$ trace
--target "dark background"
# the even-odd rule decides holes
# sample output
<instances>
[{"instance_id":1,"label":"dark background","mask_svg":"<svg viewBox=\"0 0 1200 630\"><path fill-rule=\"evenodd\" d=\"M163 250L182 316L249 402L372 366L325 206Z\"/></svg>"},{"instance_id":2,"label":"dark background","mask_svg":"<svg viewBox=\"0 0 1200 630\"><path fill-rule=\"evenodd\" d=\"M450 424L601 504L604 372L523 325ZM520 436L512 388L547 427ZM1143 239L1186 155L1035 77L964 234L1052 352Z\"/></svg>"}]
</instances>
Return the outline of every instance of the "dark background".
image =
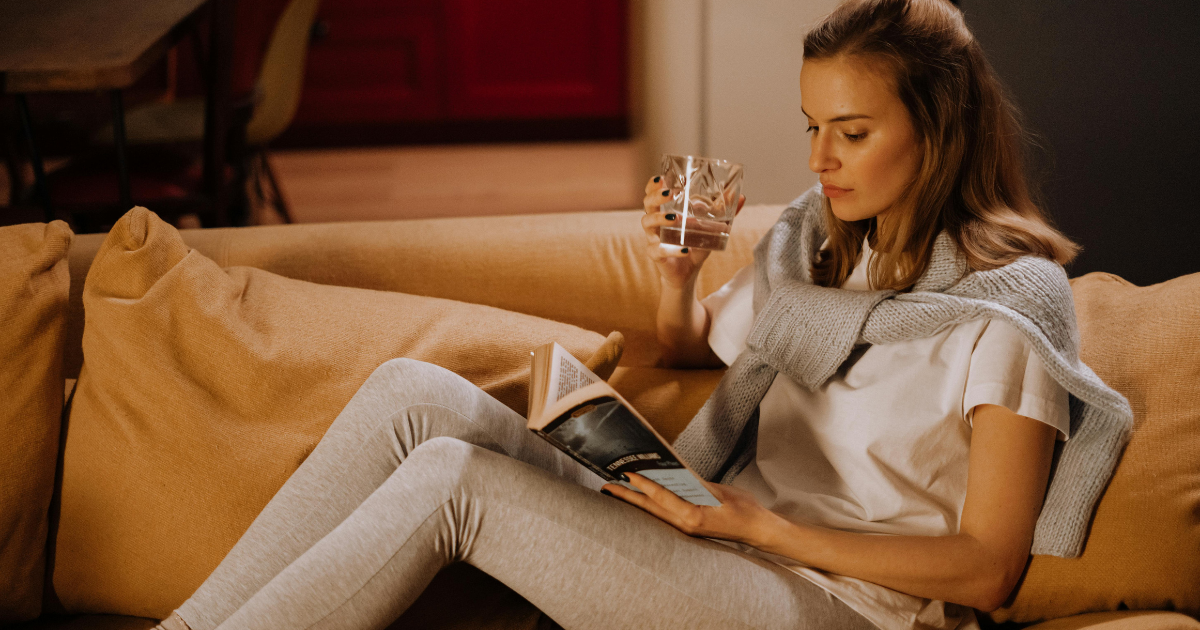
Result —
<instances>
[{"instance_id":1,"label":"dark background","mask_svg":"<svg viewBox=\"0 0 1200 630\"><path fill-rule=\"evenodd\" d=\"M272 146L282 147L355 146L460 142L562 140L627 137L626 44L627 1L621 0L407 0L325 0L319 7L307 60L303 95L293 125ZM240 6L284 5L286 0L239 0Z\"/></svg>"},{"instance_id":2,"label":"dark background","mask_svg":"<svg viewBox=\"0 0 1200 630\"><path fill-rule=\"evenodd\" d=\"M1156 0L1152 2L1101 0L959 0L964 15L991 62L1025 114L1030 127L1043 138L1046 149L1036 167L1051 170L1043 177L1047 206L1061 230L1085 249L1067 269L1072 277L1096 270L1114 273L1141 286L1200 271L1200 174L1200 3L1193 0Z\"/></svg>"}]
</instances>

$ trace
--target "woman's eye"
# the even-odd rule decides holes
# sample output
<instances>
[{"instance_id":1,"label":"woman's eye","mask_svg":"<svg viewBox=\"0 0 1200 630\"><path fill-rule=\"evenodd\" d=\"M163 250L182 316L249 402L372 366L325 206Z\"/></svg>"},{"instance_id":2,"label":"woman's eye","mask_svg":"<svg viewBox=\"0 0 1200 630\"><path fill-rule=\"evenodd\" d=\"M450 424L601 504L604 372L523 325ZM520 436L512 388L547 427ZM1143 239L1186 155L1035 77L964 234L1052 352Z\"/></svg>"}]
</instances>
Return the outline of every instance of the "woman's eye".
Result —
<instances>
[{"instance_id":1,"label":"woman's eye","mask_svg":"<svg viewBox=\"0 0 1200 630\"><path fill-rule=\"evenodd\" d=\"M843 134L849 141L853 142L857 142L863 139L867 135L865 132L858 134ZM811 132L815 132L819 131L819 127L809 125L806 130L806 133Z\"/></svg>"}]
</instances>

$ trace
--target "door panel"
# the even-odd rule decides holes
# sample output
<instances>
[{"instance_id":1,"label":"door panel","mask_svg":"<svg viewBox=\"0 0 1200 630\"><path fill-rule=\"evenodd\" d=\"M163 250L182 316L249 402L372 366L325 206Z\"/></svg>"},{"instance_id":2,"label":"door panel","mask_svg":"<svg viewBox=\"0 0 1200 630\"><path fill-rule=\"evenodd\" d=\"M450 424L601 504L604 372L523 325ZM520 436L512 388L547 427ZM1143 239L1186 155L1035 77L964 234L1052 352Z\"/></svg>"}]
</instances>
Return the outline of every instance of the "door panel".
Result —
<instances>
[{"instance_id":1,"label":"door panel","mask_svg":"<svg viewBox=\"0 0 1200 630\"><path fill-rule=\"evenodd\" d=\"M447 12L448 115L454 119L613 116L625 114L624 66L625 62L624 3L611 0L583 0L560 2L553 0L509 0L502 2L479 0L451 0L445 4Z\"/></svg>"}]
</instances>

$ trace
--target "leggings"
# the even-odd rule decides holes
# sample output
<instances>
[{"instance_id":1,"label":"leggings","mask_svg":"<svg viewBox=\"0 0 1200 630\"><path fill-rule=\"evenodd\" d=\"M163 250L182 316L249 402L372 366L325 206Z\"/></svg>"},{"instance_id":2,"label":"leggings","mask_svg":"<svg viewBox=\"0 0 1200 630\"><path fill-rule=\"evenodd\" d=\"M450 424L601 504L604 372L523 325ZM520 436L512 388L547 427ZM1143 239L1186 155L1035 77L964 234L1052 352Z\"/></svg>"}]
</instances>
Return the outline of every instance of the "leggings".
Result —
<instances>
[{"instance_id":1,"label":"leggings","mask_svg":"<svg viewBox=\"0 0 1200 630\"><path fill-rule=\"evenodd\" d=\"M779 566L711 540L690 537L642 510L597 492L602 480L525 429L525 419L456 374L432 364L397 358L376 369L329 428L315 450L290 477L202 586L176 612L192 630L291 629L383 629L411 605L440 569L454 562L467 562L505 583L566 629L659 628L820 628L873 629L872 624L821 588Z\"/></svg>"}]
</instances>

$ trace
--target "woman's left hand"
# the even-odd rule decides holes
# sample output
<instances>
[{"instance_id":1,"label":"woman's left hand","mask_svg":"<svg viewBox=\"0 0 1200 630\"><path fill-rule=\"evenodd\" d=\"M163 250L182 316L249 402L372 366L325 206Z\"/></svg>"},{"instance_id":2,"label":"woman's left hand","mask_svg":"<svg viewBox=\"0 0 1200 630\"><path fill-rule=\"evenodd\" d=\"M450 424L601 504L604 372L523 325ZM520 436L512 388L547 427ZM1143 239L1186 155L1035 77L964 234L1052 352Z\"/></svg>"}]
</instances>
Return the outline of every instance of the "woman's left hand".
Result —
<instances>
[{"instance_id":1,"label":"woman's left hand","mask_svg":"<svg viewBox=\"0 0 1200 630\"><path fill-rule=\"evenodd\" d=\"M634 505L667 522L686 534L693 536L730 540L756 546L760 534L775 515L764 507L748 492L726 485L704 482L707 488L722 505L718 507L694 505L647 478L634 473L627 473L630 484L641 490L640 494L617 484L606 484L603 488L614 496Z\"/></svg>"}]
</instances>

